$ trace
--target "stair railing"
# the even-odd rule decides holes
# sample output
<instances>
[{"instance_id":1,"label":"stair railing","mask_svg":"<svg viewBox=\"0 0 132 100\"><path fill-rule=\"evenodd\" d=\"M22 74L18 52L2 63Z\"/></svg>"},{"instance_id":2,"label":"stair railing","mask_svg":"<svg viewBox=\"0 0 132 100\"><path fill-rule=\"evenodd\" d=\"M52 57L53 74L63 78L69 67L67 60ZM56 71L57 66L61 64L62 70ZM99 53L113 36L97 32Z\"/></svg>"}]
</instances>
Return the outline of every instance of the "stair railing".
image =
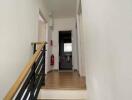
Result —
<instances>
[{"instance_id":1,"label":"stair railing","mask_svg":"<svg viewBox=\"0 0 132 100\"><path fill-rule=\"evenodd\" d=\"M20 74L18 78L13 85L4 98L4 100L36 100L40 89L43 84L44 86L45 82L45 54L46 42L35 42L31 44L34 46L33 54L34 53L33 55L26 65L23 70ZM37 45L39 45L38 47L37 49Z\"/></svg>"}]
</instances>

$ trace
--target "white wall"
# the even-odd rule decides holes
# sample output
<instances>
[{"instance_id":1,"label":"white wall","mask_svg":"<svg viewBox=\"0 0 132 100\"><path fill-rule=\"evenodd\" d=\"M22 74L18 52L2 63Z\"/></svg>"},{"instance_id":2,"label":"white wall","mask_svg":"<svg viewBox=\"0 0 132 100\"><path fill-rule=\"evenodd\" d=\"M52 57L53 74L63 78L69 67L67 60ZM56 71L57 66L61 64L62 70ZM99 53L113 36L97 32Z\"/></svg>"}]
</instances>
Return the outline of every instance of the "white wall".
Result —
<instances>
[{"instance_id":1,"label":"white wall","mask_svg":"<svg viewBox=\"0 0 132 100\"><path fill-rule=\"evenodd\" d=\"M84 36L85 38L83 30L82 17L82 13L78 13L77 16L77 24L78 30L77 34L78 40L77 38L78 42L78 56L79 60L78 58L79 66L79 72L80 76L86 76L85 69L85 54L84 49L85 51L84 47L85 49L84 44Z\"/></svg>"},{"instance_id":2,"label":"white wall","mask_svg":"<svg viewBox=\"0 0 132 100\"><path fill-rule=\"evenodd\" d=\"M78 69L77 60L77 49L76 44L77 46L76 41L76 35L77 35L75 26L76 22L76 19L74 18L58 18L54 19L54 29L52 33L52 37L53 43L52 53L54 54L55 58L55 66L54 64L53 69L59 69L59 37L58 39L59 35L59 31L73 30L72 31L72 36L73 50L73 69Z\"/></svg>"},{"instance_id":3,"label":"white wall","mask_svg":"<svg viewBox=\"0 0 132 100\"><path fill-rule=\"evenodd\" d=\"M78 64L79 66L78 67L80 76L84 76L85 77L86 76L85 67L85 48L84 50L85 46L84 44L85 44L84 40L85 36L83 30L82 13L81 0L77 0L77 2L76 9L77 9L76 13L77 27L77 46L78 50L77 48L78 54Z\"/></svg>"},{"instance_id":4,"label":"white wall","mask_svg":"<svg viewBox=\"0 0 132 100\"><path fill-rule=\"evenodd\" d=\"M41 42L45 40L46 40L46 29L47 31L46 26L46 22L44 21L39 20L38 23L39 23L38 28L38 41Z\"/></svg>"},{"instance_id":5,"label":"white wall","mask_svg":"<svg viewBox=\"0 0 132 100\"><path fill-rule=\"evenodd\" d=\"M48 73L51 69L52 71L52 68L50 64L50 59L52 52L52 48L50 44L50 42L52 38L52 29L48 26L50 25L48 23L46 27L49 27L49 29L47 31L48 35L47 33L46 40L47 43L46 48L46 60L45 58L46 62L46 68L45 71L47 75L47 71Z\"/></svg>"},{"instance_id":6,"label":"white wall","mask_svg":"<svg viewBox=\"0 0 132 100\"><path fill-rule=\"evenodd\" d=\"M9 89L14 82L17 78L24 66L31 56L32 55L32 51L31 42L36 41L37 41L38 26L39 8L47 19L48 18L47 13L48 13L47 10L44 5L45 4L43 0L2 0L4 1L0 1L0 44L0 99L2 100L2 99Z\"/></svg>"},{"instance_id":7,"label":"white wall","mask_svg":"<svg viewBox=\"0 0 132 100\"><path fill-rule=\"evenodd\" d=\"M84 41L85 49L85 57L86 61L85 63L87 79L88 95L88 100L132 100L132 0L82 0L83 14L84 35L85 35Z\"/></svg>"}]
</instances>

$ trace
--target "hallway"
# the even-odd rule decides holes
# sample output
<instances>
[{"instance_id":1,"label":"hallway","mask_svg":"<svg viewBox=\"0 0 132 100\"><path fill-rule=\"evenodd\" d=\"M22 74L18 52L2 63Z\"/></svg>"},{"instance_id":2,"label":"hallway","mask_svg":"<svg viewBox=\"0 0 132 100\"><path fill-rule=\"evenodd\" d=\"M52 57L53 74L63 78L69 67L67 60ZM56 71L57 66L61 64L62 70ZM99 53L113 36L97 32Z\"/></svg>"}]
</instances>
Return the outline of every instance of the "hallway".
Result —
<instances>
[{"instance_id":1,"label":"hallway","mask_svg":"<svg viewBox=\"0 0 132 100\"><path fill-rule=\"evenodd\" d=\"M0 0L0 7L0 45L1 49L0 54L0 100L38 100L36 99L45 100L89 100L132 100L132 30L132 0ZM65 35L70 34L68 37L60 36L60 33L64 33ZM64 37L61 41L60 37Z\"/></svg>"},{"instance_id":2,"label":"hallway","mask_svg":"<svg viewBox=\"0 0 132 100\"><path fill-rule=\"evenodd\" d=\"M48 73L47 76L46 82L45 86L41 87L44 89L59 89L64 90L62 89L67 90L85 90L86 88L85 78L84 77L80 77L78 72L76 71L59 71L61 72L57 71L52 71Z\"/></svg>"}]
</instances>

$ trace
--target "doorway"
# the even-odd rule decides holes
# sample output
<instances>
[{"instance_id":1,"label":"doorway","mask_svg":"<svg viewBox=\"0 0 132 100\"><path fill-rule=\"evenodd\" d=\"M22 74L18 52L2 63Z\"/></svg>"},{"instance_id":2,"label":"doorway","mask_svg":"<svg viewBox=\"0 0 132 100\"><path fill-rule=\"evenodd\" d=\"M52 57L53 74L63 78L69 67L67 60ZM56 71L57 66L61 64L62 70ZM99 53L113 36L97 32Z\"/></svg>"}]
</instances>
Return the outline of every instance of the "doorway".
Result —
<instances>
[{"instance_id":1,"label":"doorway","mask_svg":"<svg viewBox=\"0 0 132 100\"><path fill-rule=\"evenodd\" d=\"M73 31L59 31L59 70L72 70L72 45L71 32Z\"/></svg>"}]
</instances>

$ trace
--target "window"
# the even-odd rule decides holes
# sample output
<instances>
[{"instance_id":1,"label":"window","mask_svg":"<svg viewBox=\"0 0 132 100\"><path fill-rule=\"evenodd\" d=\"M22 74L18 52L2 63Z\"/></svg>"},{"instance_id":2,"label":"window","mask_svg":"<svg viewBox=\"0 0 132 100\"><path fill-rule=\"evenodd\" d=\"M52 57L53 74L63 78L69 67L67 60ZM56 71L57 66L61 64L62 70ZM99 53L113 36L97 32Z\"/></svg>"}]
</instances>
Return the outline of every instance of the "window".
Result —
<instances>
[{"instance_id":1,"label":"window","mask_svg":"<svg viewBox=\"0 0 132 100\"><path fill-rule=\"evenodd\" d=\"M64 52L72 52L72 43L64 43Z\"/></svg>"}]
</instances>

